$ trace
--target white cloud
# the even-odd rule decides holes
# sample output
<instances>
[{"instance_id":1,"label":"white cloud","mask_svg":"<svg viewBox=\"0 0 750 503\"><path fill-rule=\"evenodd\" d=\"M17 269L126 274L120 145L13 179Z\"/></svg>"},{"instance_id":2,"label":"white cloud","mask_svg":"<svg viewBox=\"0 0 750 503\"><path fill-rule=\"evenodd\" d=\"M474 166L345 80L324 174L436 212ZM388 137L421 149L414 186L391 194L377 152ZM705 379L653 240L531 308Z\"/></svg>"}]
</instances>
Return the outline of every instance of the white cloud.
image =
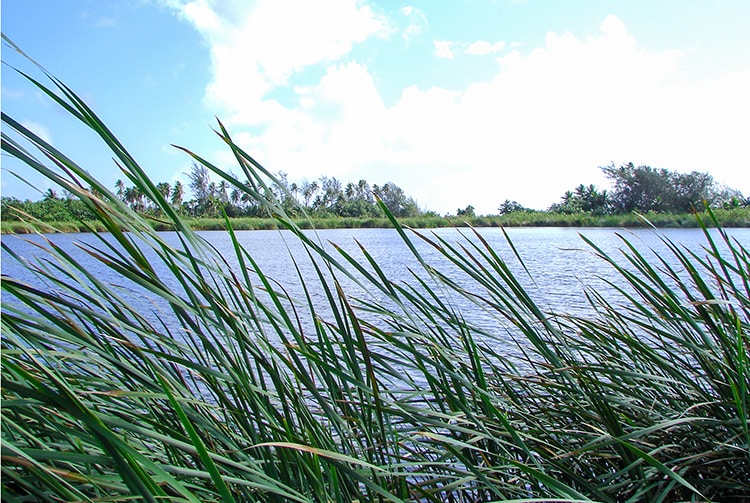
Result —
<instances>
[{"instance_id":1,"label":"white cloud","mask_svg":"<svg viewBox=\"0 0 750 503\"><path fill-rule=\"evenodd\" d=\"M356 2L339 1L337 12L344 16L334 23L321 18L312 7L302 16L310 26L323 22L323 27L286 26L279 15L291 7L262 2L230 21L219 15L205 35L212 48L214 77L207 91L209 99L233 116L234 138L272 171L285 170L292 180L336 175L345 181L366 178L372 183L395 182L427 208L448 213L472 203L480 213L492 213L505 198L541 209L558 200L563 192L581 183L607 184L597 166L631 161L669 169L710 171L718 181L747 190L743 151L748 132L750 73L686 82L678 81L681 51L650 52L640 47L620 20L611 15L602 22L598 35L582 38L569 33L548 33L543 45L524 54L516 49L498 58L495 78L458 90L406 87L396 103L386 107L368 65L341 61L356 43L378 34L387 23ZM297 105L284 105L267 97L267 93L287 81L292 74L312 64L326 69L323 77L296 87ZM477 42L458 47L449 42L434 43L437 52L446 56L460 49L471 54L489 54L505 49L503 43ZM283 41L300 29L305 46L284 47ZM414 17L416 9L406 7L400 14Z\"/></svg>"},{"instance_id":2,"label":"white cloud","mask_svg":"<svg viewBox=\"0 0 750 503\"><path fill-rule=\"evenodd\" d=\"M434 55L439 58L444 59L454 59L454 52L452 48L454 44L453 42L444 40L437 40L433 42L434 46Z\"/></svg>"},{"instance_id":3,"label":"white cloud","mask_svg":"<svg viewBox=\"0 0 750 503\"><path fill-rule=\"evenodd\" d=\"M501 41L501 42L492 43L485 41L477 41L468 45L465 52L472 55L485 55L494 53L502 51L505 47L505 43Z\"/></svg>"},{"instance_id":4,"label":"white cloud","mask_svg":"<svg viewBox=\"0 0 750 503\"><path fill-rule=\"evenodd\" d=\"M385 20L373 12L369 7L354 0L330 0L324 4L286 0L260 0L256 2L193 0L181 6L181 14L196 26L210 45L213 75L206 94L209 106L230 112L235 120L250 121L262 123L273 119L279 108L274 102L264 100L265 95L277 86L286 84L290 76L308 67L337 60L351 51L353 45L387 30Z\"/></svg>"},{"instance_id":5,"label":"white cloud","mask_svg":"<svg viewBox=\"0 0 750 503\"><path fill-rule=\"evenodd\" d=\"M402 38L408 43L413 39L422 34L428 28L428 21L423 11L410 5L401 8L400 12L407 24L402 33Z\"/></svg>"},{"instance_id":6,"label":"white cloud","mask_svg":"<svg viewBox=\"0 0 750 503\"><path fill-rule=\"evenodd\" d=\"M206 0L197 0L187 3L182 9L183 16L194 24L197 29L205 33L213 33L222 29L223 23L219 16L214 12L209 4Z\"/></svg>"},{"instance_id":7,"label":"white cloud","mask_svg":"<svg viewBox=\"0 0 750 503\"><path fill-rule=\"evenodd\" d=\"M325 75L315 86L297 89L300 99L300 107L295 110L288 110L261 133L249 140L253 152L257 152L258 158L268 159L274 170L284 170L298 178L317 178L322 175L331 176L344 176L358 166L379 155L379 150L382 146L381 134L384 129L384 116L385 108L367 68L357 63L330 65Z\"/></svg>"}]
</instances>

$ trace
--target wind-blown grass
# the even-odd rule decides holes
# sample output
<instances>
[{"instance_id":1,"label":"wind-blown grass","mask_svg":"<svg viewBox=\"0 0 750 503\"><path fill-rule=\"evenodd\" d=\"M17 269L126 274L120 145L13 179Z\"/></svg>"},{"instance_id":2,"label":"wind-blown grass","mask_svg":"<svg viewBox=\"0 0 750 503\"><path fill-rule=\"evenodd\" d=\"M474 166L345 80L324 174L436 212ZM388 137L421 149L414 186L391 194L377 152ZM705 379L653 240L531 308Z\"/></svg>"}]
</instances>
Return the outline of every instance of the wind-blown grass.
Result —
<instances>
[{"instance_id":1,"label":"wind-blown grass","mask_svg":"<svg viewBox=\"0 0 750 503\"><path fill-rule=\"evenodd\" d=\"M745 245L705 229L706 249L701 255L664 240L673 257L650 259L625 239L618 259L589 244L604 266L616 269L622 281L610 284L623 301L616 304L597 290L587 292L593 315L579 318L537 303L509 264L471 228L458 244L429 233L413 233L390 219L420 265L409 282L391 279L364 248L359 256L325 247L261 195L272 175L235 144L220 122L217 130L251 184L247 186L193 152L185 152L268 207L278 224L302 243L317 275L301 277L303 297L291 299L240 244L226 220L236 255L230 261L204 241L169 206L145 172L87 105L61 82L51 77L52 85L31 81L107 144L121 169L163 212L165 220L177 230L178 245L168 240L75 162L14 119L3 114L2 150L76 195L94 211L107 234L97 234L98 244L85 246L86 262L45 239L40 258L26 263L38 282L3 276L2 351L2 500L71 501L466 501L530 500L601 501L742 501L750 491L748 404L750 331L750 255ZM497 331L474 327L448 300L462 295L495 316ZM141 289L162 303L162 309L148 314L129 304L122 286ZM512 336L525 358L511 361L495 348ZM443 263L426 262L415 243L421 240L442 254ZM119 280L110 283L90 273L89 260L108 268ZM15 260L13 248L3 241L3 249ZM316 292L322 293L325 304L312 301Z\"/></svg>"}]
</instances>

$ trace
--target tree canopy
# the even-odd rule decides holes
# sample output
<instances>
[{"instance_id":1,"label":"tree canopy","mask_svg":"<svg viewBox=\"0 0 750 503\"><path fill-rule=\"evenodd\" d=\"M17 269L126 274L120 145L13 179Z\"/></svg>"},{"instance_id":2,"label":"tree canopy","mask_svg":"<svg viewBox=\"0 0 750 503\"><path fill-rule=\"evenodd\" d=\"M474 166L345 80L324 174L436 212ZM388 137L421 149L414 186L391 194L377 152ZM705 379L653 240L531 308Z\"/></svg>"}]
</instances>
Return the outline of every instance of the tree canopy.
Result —
<instances>
[{"instance_id":1,"label":"tree canopy","mask_svg":"<svg viewBox=\"0 0 750 503\"><path fill-rule=\"evenodd\" d=\"M552 205L548 211L563 213L576 213L581 212L597 215L630 213L634 211L643 212L684 213L703 208L704 203L713 208L747 206L749 202L739 191L718 185L709 174L701 172L680 173L662 168L658 169L646 165L636 166L631 162L618 167L613 164L600 168L611 182L611 191L599 190L593 185L580 185L573 190L565 192L560 202Z\"/></svg>"},{"instance_id":2,"label":"tree canopy","mask_svg":"<svg viewBox=\"0 0 750 503\"><path fill-rule=\"evenodd\" d=\"M392 182L388 182L381 186L371 185L364 178L356 183L350 182L345 185L337 178L324 176L312 181L305 180L300 183L290 182L286 173L278 172L268 187L251 186L250 182L245 182L246 186L267 199L273 198L281 202L281 207L289 216L298 216L304 213L316 217L382 217L383 213L377 204L378 198L397 217L419 216L421 212L413 198L407 196L402 189ZM243 190L223 180L217 183L212 181L208 170L203 166L194 163L188 175L188 186L194 199L185 200L185 187L179 180L172 186L164 182L157 184L157 189L179 211L190 216L211 218L220 216L223 210L229 217L269 217L268 208L262 202L263 198L252 198ZM149 211L151 207L134 188L125 186L119 179L115 186L117 196L139 211Z\"/></svg>"},{"instance_id":3,"label":"tree canopy","mask_svg":"<svg viewBox=\"0 0 750 503\"><path fill-rule=\"evenodd\" d=\"M315 180L303 180L299 183L289 181L287 173L277 172L268 187L258 187L245 180L244 185L259 197L252 197L239 186L235 186L225 180L214 183L206 166L193 164L186 184L176 180L173 185L165 182L156 183L156 189L179 213L194 217L216 218L225 213L230 217L270 217L267 204L262 204L263 198L279 200L286 214L293 217L304 215L319 218L338 217L375 218L384 217L378 200L396 217L437 216L435 212L420 210L416 202L392 181L378 186L363 179L345 184L335 177L322 176ZM547 211L552 213L573 214L581 213L596 216L625 214L634 212L686 213L703 208L704 202L713 208L734 208L750 206L750 200L739 191L717 184L709 174L695 171L684 173L630 163L619 166L612 164L600 168L611 182L611 190L598 189L594 184L581 184L563 194L560 201L551 205ZM2 217L8 220L18 219L13 208L43 221L65 221L88 220L92 217L88 208L74 197L48 189L40 201L22 201L13 197L2 197ZM120 179L114 185L114 195L139 213L158 213L155 206L138 187L128 185ZM499 215L532 211L514 200L506 199L497 209ZM476 217L474 205L456 210L456 216L472 218ZM186 199L188 190L193 199Z\"/></svg>"}]
</instances>

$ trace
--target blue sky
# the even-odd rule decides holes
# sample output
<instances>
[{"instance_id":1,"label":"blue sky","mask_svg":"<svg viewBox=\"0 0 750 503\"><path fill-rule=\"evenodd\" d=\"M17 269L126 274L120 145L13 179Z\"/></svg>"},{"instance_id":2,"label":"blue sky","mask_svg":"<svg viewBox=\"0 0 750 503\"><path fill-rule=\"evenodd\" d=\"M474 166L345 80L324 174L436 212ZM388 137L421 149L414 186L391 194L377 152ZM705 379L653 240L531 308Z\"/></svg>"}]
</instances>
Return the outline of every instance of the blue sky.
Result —
<instances>
[{"instance_id":1,"label":"blue sky","mask_svg":"<svg viewBox=\"0 0 750 503\"><path fill-rule=\"evenodd\" d=\"M2 33L87 100L156 181L184 180L191 161L170 144L186 146L229 170L233 159L211 131L217 116L227 125L236 141L271 171L284 171L293 182L335 176L343 181L395 182L425 208L447 213L471 204L481 213L492 213L507 198L529 207L544 209L580 183L609 187L597 166L631 162L684 172L695 170L710 172L717 181L750 194L750 92L750 3L745 0L547 0L381 1L331 0L316 2L281 0L2 0ZM37 130L112 187L121 175L106 152L6 65L2 69L2 110ZM39 194L9 173L16 170L39 190L47 186L3 157L2 194L36 199ZM2 61L25 70L34 69L10 49L3 46Z\"/></svg>"}]
</instances>

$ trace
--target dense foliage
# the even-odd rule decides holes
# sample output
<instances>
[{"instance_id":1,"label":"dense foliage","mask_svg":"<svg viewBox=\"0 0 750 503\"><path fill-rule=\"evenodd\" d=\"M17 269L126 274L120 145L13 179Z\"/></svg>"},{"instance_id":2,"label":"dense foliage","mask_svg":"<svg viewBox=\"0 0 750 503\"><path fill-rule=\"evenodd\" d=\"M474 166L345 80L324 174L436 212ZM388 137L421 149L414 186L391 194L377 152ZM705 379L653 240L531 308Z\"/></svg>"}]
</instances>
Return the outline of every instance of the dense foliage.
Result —
<instances>
[{"instance_id":1,"label":"dense foliage","mask_svg":"<svg viewBox=\"0 0 750 503\"><path fill-rule=\"evenodd\" d=\"M363 248L359 257L326 247L290 220L271 186L280 182L237 146L220 123L220 131L249 184L223 172L222 179L268 211L306 251L316 273L299 276L302 297L291 297L240 244L229 226L236 256L224 257L192 231L161 190L82 101L57 80L60 96L45 88L68 111L99 134L145 199L175 227L177 240L169 242L144 217L19 122L3 114L2 149L74 194L108 232L84 248L85 262L41 236L42 257L24 263L37 282L6 276L2 282L2 499L10 501L443 501L466 502L541 499L545 501L743 501L750 490L750 359L750 250L723 233L705 230L706 250L697 255L665 240L672 257L648 259L624 239L622 258L616 260L589 243L595 259L620 274L617 303L589 290L590 316L572 316L561 306L542 306L512 264L521 258L511 245L502 255L471 231L457 244L427 233L408 235L384 204L379 204L420 265L409 282L389 277ZM480 329L450 303L455 295L472 301L492 322ZM21 143L26 141L65 169L65 174L35 161ZM153 313L127 302L134 295L146 295L155 303ZM513 341L524 356L514 361L499 349ZM428 262L417 250L416 239L438 253ZM3 241L9 259L25 259ZM91 274L91 262L108 271L105 276ZM221 175L217 168L195 155L205 167Z\"/></svg>"},{"instance_id":2,"label":"dense foliage","mask_svg":"<svg viewBox=\"0 0 750 503\"><path fill-rule=\"evenodd\" d=\"M362 180L344 185L337 178L323 176L313 181L289 182L286 173L278 172L262 191L246 179L237 187L223 179L219 182L212 181L210 169L195 161L188 176L188 188L194 197L186 200L186 186L180 180L173 183L160 182L155 185L156 189L175 211L185 216L198 219L235 218L271 218L268 201L280 201L279 208L287 216L319 219L338 218L387 221L378 201L382 202L390 213L400 218L421 217L431 218L439 216L435 212L420 210L415 200L391 181L381 186ZM601 168L612 181L612 191L597 189L593 184L577 186L574 190L565 192L561 201L550 206L547 212L552 214L604 216L652 213L689 214L706 206L716 209L750 208L750 198L745 198L739 190L717 186L709 174L696 172L685 174L628 163L617 168L613 165ZM61 198L51 188L40 201L21 200L11 197L2 197L2 214L5 221L20 221L22 213L44 222L70 222L94 219L94 214L69 194ZM120 178L115 185L115 194L135 211L159 218L163 212L137 185L128 185ZM528 225L538 225L549 218L538 218L539 212L526 208L516 201L506 200L498 207L498 216L535 213ZM470 220L479 225L474 206L456 209L455 215L461 221Z\"/></svg>"},{"instance_id":3,"label":"dense foliage","mask_svg":"<svg viewBox=\"0 0 750 503\"><path fill-rule=\"evenodd\" d=\"M91 220L95 219L95 214L82 201L72 197L59 197L54 190L50 189L40 201L20 200L14 197L3 196L0 200L0 214L3 220L19 220L30 217L41 221L52 222L63 222L68 221Z\"/></svg>"},{"instance_id":4,"label":"dense foliage","mask_svg":"<svg viewBox=\"0 0 750 503\"><path fill-rule=\"evenodd\" d=\"M586 213L594 215L624 214L633 212L688 213L705 207L730 209L750 206L750 198L745 198L739 190L718 186L709 174L696 171L684 174L664 169L657 169L644 165L636 167L632 162L618 167L613 164L601 168L612 183L612 191L599 190L593 185L580 185L572 191L567 191L560 202L551 206L548 211L560 213Z\"/></svg>"},{"instance_id":5,"label":"dense foliage","mask_svg":"<svg viewBox=\"0 0 750 503\"><path fill-rule=\"evenodd\" d=\"M188 187L195 197L187 200L185 186L180 180L172 184L161 182L156 184L156 189L171 205L174 210L183 215L194 218L221 218L224 214L233 218L268 218L272 216L263 200L279 200L285 213L291 217L307 216L319 219L332 217L357 218L386 218L376 200L382 201L391 213L400 217L414 217L422 214L413 198L408 197L401 188L391 182L372 186L365 180L344 185L335 177L321 177L318 181L304 182L299 186L295 183L289 183L285 173L277 173L273 183L266 188L261 200L253 199L239 187L231 187L225 179L217 183L211 180L209 171L204 166L194 163L190 172ZM20 200L13 197L2 197L3 219L19 221L23 212L45 222L63 222L94 219L94 215L76 197L59 197L51 189L41 201ZM115 185L115 194L135 211L157 217L163 214L160 208L150 200L142 190L119 179Z\"/></svg>"},{"instance_id":6,"label":"dense foliage","mask_svg":"<svg viewBox=\"0 0 750 503\"><path fill-rule=\"evenodd\" d=\"M293 216L306 215L317 218L326 218L331 216L364 218L385 216L376 203L376 198L382 201L391 213L401 217L418 216L420 212L415 201L405 195L404 191L392 182L372 186L365 180L360 180L355 184L350 182L345 186L335 177L323 177L311 182L305 181L300 184L289 182L286 174L282 172L277 173L272 184L263 189L262 200L256 200L240 187L232 186L224 179L217 183L212 181L209 170L201 164L193 163L189 177L189 188L195 198L185 201L185 188L181 181L176 181L173 186L163 182L157 184L157 189L179 213L198 218L215 218L225 214L231 217L270 217L268 206L262 201L279 200L286 215ZM116 182L117 195L137 211L158 213L158 207L147 201L136 186L126 186L121 179ZM243 184L253 190L257 190L248 179Z\"/></svg>"}]
</instances>

